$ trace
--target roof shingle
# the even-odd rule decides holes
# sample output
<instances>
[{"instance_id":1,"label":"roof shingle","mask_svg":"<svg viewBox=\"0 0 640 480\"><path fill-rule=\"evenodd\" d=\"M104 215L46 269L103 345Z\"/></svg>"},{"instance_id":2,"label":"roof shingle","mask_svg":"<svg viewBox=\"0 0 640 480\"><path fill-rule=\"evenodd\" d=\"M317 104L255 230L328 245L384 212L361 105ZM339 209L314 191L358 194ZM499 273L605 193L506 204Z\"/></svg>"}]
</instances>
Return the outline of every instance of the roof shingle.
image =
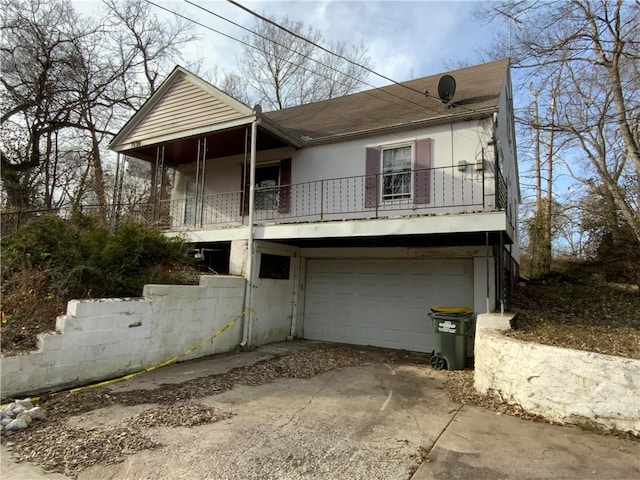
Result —
<instances>
[{"instance_id":1,"label":"roof shingle","mask_svg":"<svg viewBox=\"0 0 640 480\"><path fill-rule=\"evenodd\" d=\"M337 136L342 136L430 120L436 122L441 119L443 124L449 121L449 117L467 112L472 115L478 111L497 107L499 96L509 68L509 59L495 61L413 80L332 99L265 113L266 116L305 140L319 140ZM438 82L445 73L453 76L456 81L456 91L452 108L436 99ZM435 99L403 87L402 84L420 92L428 91ZM409 101L404 101L396 97L402 97ZM397 96L390 95L384 92L389 92Z\"/></svg>"}]
</instances>

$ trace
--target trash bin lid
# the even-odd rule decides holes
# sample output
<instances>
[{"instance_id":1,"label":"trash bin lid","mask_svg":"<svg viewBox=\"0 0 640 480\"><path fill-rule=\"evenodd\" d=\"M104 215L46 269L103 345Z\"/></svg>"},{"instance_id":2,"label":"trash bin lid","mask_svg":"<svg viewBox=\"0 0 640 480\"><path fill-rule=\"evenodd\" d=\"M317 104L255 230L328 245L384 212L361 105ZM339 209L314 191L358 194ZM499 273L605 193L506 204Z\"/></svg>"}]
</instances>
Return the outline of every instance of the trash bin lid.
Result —
<instances>
[{"instance_id":1,"label":"trash bin lid","mask_svg":"<svg viewBox=\"0 0 640 480\"><path fill-rule=\"evenodd\" d=\"M468 314L473 312L472 308L466 307L433 307L431 310L436 313L463 313Z\"/></svg>"}]
</instances>

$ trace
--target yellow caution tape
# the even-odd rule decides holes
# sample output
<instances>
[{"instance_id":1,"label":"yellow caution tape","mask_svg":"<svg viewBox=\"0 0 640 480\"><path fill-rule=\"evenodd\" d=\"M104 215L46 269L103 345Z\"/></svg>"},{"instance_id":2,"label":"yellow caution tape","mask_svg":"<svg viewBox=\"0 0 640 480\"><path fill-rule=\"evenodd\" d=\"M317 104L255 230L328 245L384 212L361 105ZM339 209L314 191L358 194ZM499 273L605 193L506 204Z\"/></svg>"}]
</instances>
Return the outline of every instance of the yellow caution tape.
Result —
<instances>
[{"instance_id":1,"label":"yellow caution tape","mask_svg":"<svg viewBox=\"0 0 640 480\"><path fill-rule=\"evenodd\" d=\"M248 311L253 311L253 307L247 307L223 327L215 332L209 337L190 349L177 356L156 365L147 368L141 371L123 376L118 378L105 381L90 385L68 390L73 393L117 383L134 378L144 373L150 372L177 362L181 358L186 356L205 345L207 343L223 333L230 328Z\"/></svg>"},{"instance_id":2,"label":"yellow caution tape","mask_svg":"<svg viewBox=\"0 0 640 480\"><path fill-rule=\"evenodd\" d=\"M67 391L71 393L75 393L90 389L96 388L117 383L134 378L144 373L147 373L172 364L203 346L229 329L248 311L254 311L253 307L247 307L223 327L215 332L210 336L193 347L179 355L156 365L147 368L141 371L130 374L117 378L69 390ZM37 401L40 397L30 397L32 401ZM8 404L0 405L1 408Z\"/></svg>"}]
</instances>

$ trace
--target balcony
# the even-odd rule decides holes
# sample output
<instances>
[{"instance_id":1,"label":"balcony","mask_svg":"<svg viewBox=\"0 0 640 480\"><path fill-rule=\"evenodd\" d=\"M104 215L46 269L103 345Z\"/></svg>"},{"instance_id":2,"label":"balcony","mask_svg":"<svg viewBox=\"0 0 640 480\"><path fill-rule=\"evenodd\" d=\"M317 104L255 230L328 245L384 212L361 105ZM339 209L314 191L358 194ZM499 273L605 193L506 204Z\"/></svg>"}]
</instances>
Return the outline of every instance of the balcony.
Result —
<instances>
[{"instance_id":1,"label":"balcony","mask_svg":"<svg viewBox=\"0 0 640 480\"><path fill-rule=\"evenodd\" d=\"M489 174L482 170L474 170L471 166L462 171L457 167L445 167L411 171L398 175L381 174L346 177L262 188L256 187L254 219L256 224L323 222L413 216L436 215L504 210L507 206L506 184L502 175ZM223 193L207 194L196 197L160 201L156 213L157 221L170 230L198 230L246 225L248 218L248 192L232 191ZM420 202L414 196L418 190L426 194Z\"/></svg>"},{"instance_id":2,"label":"balcony","mask_svg":"<svg viewBox=\"0 0 640 480\"><path fill-rule=\"evenodd\" d=\"M254 219L256 225L314 223L338 221L465 214L484 212L506 211L509 223L513 224L507 200L507 187L503 176L469 165L464 169L457 167L445 167L411 171L393 175L385 174L346 177L262 188L256 188ZM248 190L209 194L188 198L160 200L156 202L97 206L83 206L76 209L88 213L95 213L107 218L112 225L126 221L136 221L155 225L166 231L181 232L212 230L240 227L248 224ZM32 210L19 212L3 212L3 234L28 219L53 210ZM61 207L52 211L63 216L68 215L72 209ZM422 199L415 198L416 192L421 192Z\"/></svg>"}]
</instances>

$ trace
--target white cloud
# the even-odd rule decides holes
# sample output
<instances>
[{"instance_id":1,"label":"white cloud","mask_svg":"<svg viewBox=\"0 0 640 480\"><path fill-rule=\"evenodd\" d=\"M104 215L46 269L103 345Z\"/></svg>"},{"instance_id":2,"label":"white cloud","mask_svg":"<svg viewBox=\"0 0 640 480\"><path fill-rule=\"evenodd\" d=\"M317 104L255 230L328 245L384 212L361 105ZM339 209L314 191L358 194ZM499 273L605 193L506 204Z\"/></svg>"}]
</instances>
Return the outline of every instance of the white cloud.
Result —
<instances>
[{"instance_id":1,"label":"white cloud","mask_svg":"<svg viewBox=\"0 0 640 480\"><path fill-rule=\"evenodd\" d=\"M436 73L444 70L446 66L462 61L476 61L478 48L489 45L492 37L491 30L474 21L473 12L476 4L472 2L407 1L245 1L238 1L255 11L280 18L286 15L321 31L326 45L338 40L354 44L364 44L375 65L375 70L398 81ZM195 30L202 38L184 54L190 60L203 58L203 72L235 69L242 55L242 46L237 42L196 25ZM183 1L154 0L161 5L238 39L249 34L214 16ZM248 28L254 27L254 17L223 0L191 0L199 5ZM100 3L96 1L74 0L75 4L85 13L93 9ZM377 85L389 83L372 77L371 81ZM168 15L160 10L160 15Z\"/></svg>"}]
</instances>

